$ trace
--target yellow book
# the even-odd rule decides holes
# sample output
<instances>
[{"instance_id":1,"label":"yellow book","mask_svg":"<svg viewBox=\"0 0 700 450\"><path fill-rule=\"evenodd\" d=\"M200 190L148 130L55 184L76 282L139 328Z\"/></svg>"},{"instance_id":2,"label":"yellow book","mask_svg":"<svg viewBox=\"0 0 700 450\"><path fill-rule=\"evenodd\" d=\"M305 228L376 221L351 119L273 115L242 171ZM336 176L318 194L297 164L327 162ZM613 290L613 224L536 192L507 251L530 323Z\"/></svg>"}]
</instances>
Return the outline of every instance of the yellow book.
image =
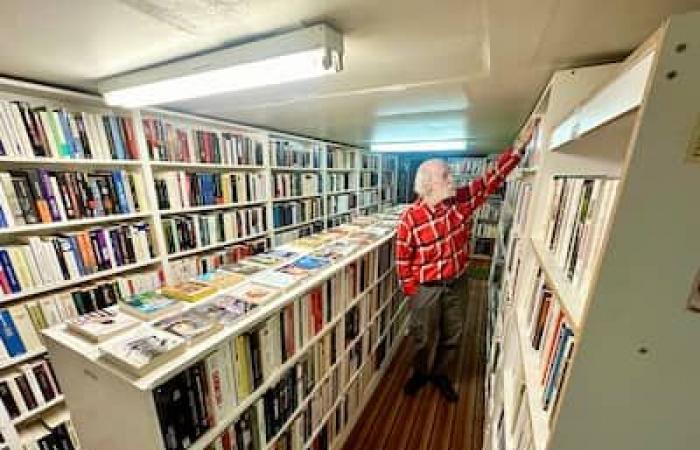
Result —
<instances>
[{"instance_id":1,"label":"yellow book","mask_svg":"<svg viewBox=\"0 0 700 450\"><path fill-rule=\"evenodd\" d=\"M23 305L16 305L8 308L11 317L28 352L38 351L43 348L43 346L35 329L29 314Z\"/></svg>"},{"instance_id":2,"label":"yellow book","mask_svg":"<svg viewBox=\"0 0 700 450\"><path fill-rule=\"evenodd\" d=\"M161 290L161 294L166 296L172 298L184 301L193 302L197 301L216 293L217 289L209 284L197 281L187 281L170 286L163 287Z\"/></svg>"},{"instance_id":3,"label":"yellow book","mask_svg":"<svg viewBox=\"0 0 700 450\"><path fill-rule=\"evenodd\" d=\"M234 351L235 357L235 372L237 396L239 400L243 399L251 393L249 372L250 360L248 357L247 335L240 335L235 338L235 347Z\"/></svg>"},{"instance_id":4,"label":"yellow book","mask_svg":"<svg viewBox=\"0 0 700 450\"><path fill-rule=\"evenodd\" d=\"M31 275L20 246L7 246L6 249L10 257L11 262L20 283L22 292L28 290L34 287Z\"/></svg>"}]
</instances>

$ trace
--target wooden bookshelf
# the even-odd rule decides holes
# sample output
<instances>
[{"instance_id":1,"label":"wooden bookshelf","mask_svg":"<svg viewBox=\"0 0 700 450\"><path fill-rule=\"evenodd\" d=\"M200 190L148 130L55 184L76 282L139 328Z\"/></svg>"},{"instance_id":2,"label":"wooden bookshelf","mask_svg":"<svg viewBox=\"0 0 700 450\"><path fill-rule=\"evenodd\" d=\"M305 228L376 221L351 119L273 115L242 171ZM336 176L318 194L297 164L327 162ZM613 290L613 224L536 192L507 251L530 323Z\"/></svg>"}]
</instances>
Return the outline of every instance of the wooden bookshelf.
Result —
<instances>
[{"instance_id":1,"label":"wooden bookshelf","mask_svg":"<svg viewBox=\"0 0 700 450\"><path fill-rule=\"evenodd\" d=\"M524 213L520 222L514 219L507 241L497 246L497 254L506 253L505 261L491 266L489 330L503 326L503 334L491 333L487 348L491 367L495 344L507 349L494 378L521 375L526 385L527 417L519 426L524 437L520 448L497 427L499 409L512 407L512 393L496 382L485 400L489 413L483 449L585 450L595 446L624 449L695 448L698 436L692 417L696 406L693 374L700 368L694 343L700 337L696 314L685 307L697 268L700 243L691 230L700 229L700 210L694 207L700 187L697 166L686 158L698 122L697 103L689 93L700 92L700 11L672 17L623 62L555 72L520 133L532 127L536 130L530 165L510 175L503 216ZM564 185L569 191L558 213L556 209ZM584 182L601 195L583 191ZM594 197L585 209L580 206ZM499 295L513 303L497 300Z\"/></svg>"}]
</instances>

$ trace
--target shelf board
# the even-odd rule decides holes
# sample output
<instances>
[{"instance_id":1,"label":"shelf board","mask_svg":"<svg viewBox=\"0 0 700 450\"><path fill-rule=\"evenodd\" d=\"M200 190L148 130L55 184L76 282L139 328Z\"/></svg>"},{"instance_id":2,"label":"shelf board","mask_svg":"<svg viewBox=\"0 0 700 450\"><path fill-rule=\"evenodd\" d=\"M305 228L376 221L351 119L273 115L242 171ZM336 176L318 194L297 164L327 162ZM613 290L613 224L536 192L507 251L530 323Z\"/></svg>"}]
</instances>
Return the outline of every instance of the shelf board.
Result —
<instances>
[{"instance_id":1,"label":"shelf board","mask_svg":"<svg viewBox=\"0 0 700 450\"><path fill-rule=\"evenodd\" d=\"M17 365L25 362L34 358L42 356L46 353L46 348L41 349L37 350L20 355L0 362L0 371Z\"/></svg>"},{"instance_id":2,"label":"shelf board","mask_svg":"<svg viewBox=\"0 0 700 450\"><path fill-rule=\"evenodd\" d=\"M140 166L143 162L139 160L99 159L89 159L83 158L77 159L45 157L39 157L33 158L9 156L0 156L0 164L2 167L11 166L34 166L49 165L53 167L63 167L72 168L79 167L82 169L92 167L119 167Z\"/></svg>"},{"instance_id":3,"label":"shelf board","mask_svg":"<svg viewBox=\"0 0 700 450\"><path fill-rule=\"evenodd\" d=\"M58 230L76 227L88 226L113 222L119 222L137 219L146 218L152 214L149 212L136 212L138 213L121 214L117 214L98 217L47 223L34 224L30 225L24 225L0 229L0 236L7 235L34 233L44 231L49 231Z\"/></svg>"},{"instance_id":4,"label":"shelf board","mask_svg":"<svg viewBox=\"0 0 700 450\"><path fill-rule=\"evenodd\" d=\"M348 214L352 214L353 210L350 210L342 212L334 213L333 213L327 216L327 218L332 218Z\"/></svg>"},{"instance_id":5,"label":"shelf board","mask_svg":"<svg viewBox=\"0 0 700 450\"><path fill-rule=\"evenodd\" d=\"M129 271L134 269L148 266L160 262L160 258L153 258L142 262L121 266L107 270L101 271L76 279L68 280L58 283L45 285L17 293L0 297L0 304L14 301L36 295L44 293L74 286L87 282Z\"/></svg>"},{"instance_id":6,"label":"shelf board","mask_svg":"<svg viewBox=\"0 0 700 450\"><path fill-rule=\"evenodd\" d=\"M174 169L178 168L187 169L223 170L232 170L255 171L265 170L265 166L251 165L241 165L217 163L188 162L174 161L153 161L149 164L155 169Z\"/></svg>"},{"instance_id":7,"label":"shelf board","mask_svg":"<svg viewBox=\"0 0 700 450\"><path fill-rule=\"evenodd\" d=\"M58 395L57 397L46 403L13 419L12 420L12 425L16 426L39 415L44 412L57 405L63 403L64 399L64 395Z\"/></svg>"},{"instance_id":8,"label":"shelf board","mask_svg":"<svg viewBox=\"0 0 700 450\"><path fill-rule=\"evenodd\" d=\"M295 196L278 198L273 198L272 201L275 202L281 202L298 200L302 199L313 198L321 197L324 195L322 194L318 193L316 194L312 194Z\"/></svg>"},{"instance_id":9,"label":"shelf board","mask_svg":"<svg viewBox=\"0 0 700 450\"><path fill-rule=\"evenodd\" d=\"M366 209L379 206L379 203L370 203L372 204L361 206L360 205L359 209Z\"/></svg>"},{"instance_id":10,"label":"shelf board","mask_svg":"<svg viewBox=\"0 0 700 450\"><path fill-rule=\"evenodd\" d=\"M304 226L312 224L319 221L323 221L325 219L322 217L318 217L311 220L295 224L288 225L276 228L274 228L273 232L278 233L286 231Z\"/></svg>"},{"instance_id":11,"label":"shelf board","mask_svg":"<svg viewBox=\"0 0 700 450\"><path fill-rule=\"evenodd\" d=\"M379 189L379 186L375 186L371 187L363 187L358 190L362 191L366 191L377 190Z\"/></svg>"},{"instance_id":12,"label":"shelf board","mask_svg":"<svg viewBox=\"0 0 700 450\"><path fill-rule=\"evenodd\" d=\"M247 202L231 203L212 205L197 206L178 209L159 210L159 214L162 216L184 214L196 212L209 211L227 209L239 208L263 204L267 202L267 199Z\"/></svg>"},{"instance_id":13,"label":"shelf board","mask_svg":"<svg viewBox=\"0 0 700 450\"><path fill-rule=\"evenodd\" d=\"M510 432L511 426L508 419L511 417L508 409L514 405L513 381L510 370L505 369L503 379L503 391L504 413L504 421L506 442L504 447L508 450L514 450L514 445L515 443L514 438ZM514 414L518 414L516 410Z\"/></svg>"},{"instance_id":14,"label":"shelf board","mask_svg":"<svg viewBox=\"0 0 700 450\"><path fill-rule=\"evenodd\" d=\"M352 188L354 189L349 189L345 190L328 192L327 195L330 196L340 195L347 194L351 194L356 192L356 189Z\"/></svg>"},{"instance_id":15,"label":"shelf board","mask_svg":"<svg viewBox=\"0 0 700 450\"><path fill-rule=\"evenodd\" d=\"M322 169L319 167L310 167L308 168L304 167L300 167L274 166L269 167L272 171L293 172L320 172Z\"/></svg>"},{"instance_id":16,"label":"shelf board","mask_svg":"<svg viewBox=\"0 0 700 450\"><path fill-rule=\"evenodd\" d=\"M577 336L583 307L584 289L580 288L574 288L564 275L556 263L554 259L545 248L544 243L538 240L530 238L529 240L540 265L550 286L554 291L562 309L570 325Z\"/></svg>"},{"instance_id":17,"label":"shelf board","mask_svg":"<svg viewBox=\"0 0 700 450\"><path fill-rule=\"evenodd\" d=\"M327 168L326 170L329 172L353 172L357 170L356 168Z\"/></svg>"},{"instance_id":18,"label":"shelf board","mask_svg":"<svg viewBox=\"0 0 700 450\"><path fill-rule=\"evenodd\" d=\"M541 371L539 361L539 357L529 344L524 331L525 329L520 312L520 310L516 310L515 319L519 344L521 353L521 361L523 365L523 373L525 378L526 390L528 397L528 403L533 434L533 438L535 445L535 450L545 450L550 434L548 414L540 407L543 391L539 382Z\"/></svg>"},{"instance_id":19,"label":"shelf board","mask_svg":"<svg viewBox=\"0 0 700 450\"><path fill-rule=\"evenodd\" d=\"M262 232L254 235L237 238L230 240L216 243L205 246L169 254L167 255L167 259L171 260L191 255L222 247L263 237L264 237L268 234L266 232Z\"/></svg>"}]
</instances>

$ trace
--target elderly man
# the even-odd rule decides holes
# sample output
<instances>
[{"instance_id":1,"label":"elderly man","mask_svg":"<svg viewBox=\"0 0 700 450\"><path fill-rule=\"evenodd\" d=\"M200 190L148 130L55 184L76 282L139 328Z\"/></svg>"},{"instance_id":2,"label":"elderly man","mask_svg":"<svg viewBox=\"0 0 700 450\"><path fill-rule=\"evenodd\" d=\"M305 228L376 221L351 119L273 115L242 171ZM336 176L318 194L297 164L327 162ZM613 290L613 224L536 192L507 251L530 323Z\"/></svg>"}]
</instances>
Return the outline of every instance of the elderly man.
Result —
<instances>
[{"instance_id":1,"label":"elderly man","mask_svg":"<svg viewBox=\"0 0 700 450\"><path fill-rule=\"evenodd\" d=\"M449 168L443 160L433 159L423 162L416 173L414 190L420 198L405 210L397 227L396 252L397 269L403 292L407 296L411 312L409 332L413 339L416 352L413 363L413 374L403 389L407 395L414 395L431 379L448 401L455 402L458 397L449 375L450 368L456 355L462 332L463 320L463 302L453 289L455 282L465 271L468 260L469 228L471 216L503 182L505 177L518 163L525 145L516 145L517 150L510 149L501 155L494 166L482 177L476 178L466 186L455 190ZM430 354L435 354L431 377ZM437 343L437 350L433 352L433 345Z\"/></svg>"}]
</instances>

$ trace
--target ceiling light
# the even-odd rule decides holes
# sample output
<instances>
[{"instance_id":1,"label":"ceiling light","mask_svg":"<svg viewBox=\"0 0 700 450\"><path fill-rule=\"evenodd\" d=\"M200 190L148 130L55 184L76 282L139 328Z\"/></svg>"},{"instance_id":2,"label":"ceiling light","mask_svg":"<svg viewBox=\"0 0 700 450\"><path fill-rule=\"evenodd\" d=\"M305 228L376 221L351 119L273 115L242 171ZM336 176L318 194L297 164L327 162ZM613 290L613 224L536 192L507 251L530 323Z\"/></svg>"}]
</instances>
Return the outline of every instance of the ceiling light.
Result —
<instances>
[{"instance_id":1,"label":"ceiling light","mask_svg":"<svg viewBox=\"0 0 700 450\"><path fill-rule=\"evenodd\" d=\"M452 140L448 141L426 141L414 142L392 143L383 143L371 144L371 151L376 152L428 152L451 151L464 151L467 147L466 141L462 140Z\"/></svg>"},{"instance_id":2,"label":"ceiling light","mask_svg":"<svg viewBox=\"0 0 700 450\"><path fill-rule=\"evenodd\" d=\"M320 77L342 70L343 46L342 35L325 24L319 24L268 38L149 68L104 80L97 85L109 105L135 107L158 104L206 96L218 93L237 91Z\"/></svg>"}]
</instances>

